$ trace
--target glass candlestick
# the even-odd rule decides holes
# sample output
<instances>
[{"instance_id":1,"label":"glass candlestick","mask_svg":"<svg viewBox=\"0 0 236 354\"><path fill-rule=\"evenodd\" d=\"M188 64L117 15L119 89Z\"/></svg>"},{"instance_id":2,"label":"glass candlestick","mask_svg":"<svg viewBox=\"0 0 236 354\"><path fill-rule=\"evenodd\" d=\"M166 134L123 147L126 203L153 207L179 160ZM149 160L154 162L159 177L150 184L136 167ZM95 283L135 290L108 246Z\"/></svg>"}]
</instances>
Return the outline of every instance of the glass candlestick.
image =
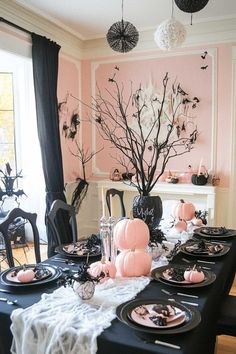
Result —
<instances>
[{"instance_id":1,"label":"glass candlestick","mask_svg":"<svg viewBox=\"0 0 236 354\"><path fill-rule=\"evenodd\" d=\"M117 253L117 249L114 240L114 234L115 218L112 216L111 215L108 219L109 236L110 248L110 259L111 263L115 264Z\"/></svg>"},{"instance_id":2,"label":"glass candlestick","mask_svg":"<svg viewBox=\"0 0 236 354\"><path fill-rule=\"evenodd\" d=\"M110 227L108 222L109 218L108 217L102 216L102 218L100 220L100 228L101 246L101 252L103 257L105 257L105 261L109 261L111 256L110 237Z\"/></svg>"}]
</instances>

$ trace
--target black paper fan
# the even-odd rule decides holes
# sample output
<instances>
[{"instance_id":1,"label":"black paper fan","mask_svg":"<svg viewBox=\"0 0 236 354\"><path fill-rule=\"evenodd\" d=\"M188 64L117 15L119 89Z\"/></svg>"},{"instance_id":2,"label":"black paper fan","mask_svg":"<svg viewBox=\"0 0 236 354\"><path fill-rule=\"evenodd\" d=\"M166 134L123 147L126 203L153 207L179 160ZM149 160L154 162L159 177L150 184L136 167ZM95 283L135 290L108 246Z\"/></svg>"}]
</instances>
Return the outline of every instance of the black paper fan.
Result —
<instances>
[{"instance_id":1,"label":"black paper fan","mask_svg":"<svg viewBox=\"0 0 236 354\"><path fill-rule=\"evenodd\" d=\"M107 33L106 37L109 45L113 50L118 52L125 53L131 51L137 44L139 38L139 34L135 26L129 22L122 19L122 20L115 23L111 26Z\"/></svg>"}]
</instances>

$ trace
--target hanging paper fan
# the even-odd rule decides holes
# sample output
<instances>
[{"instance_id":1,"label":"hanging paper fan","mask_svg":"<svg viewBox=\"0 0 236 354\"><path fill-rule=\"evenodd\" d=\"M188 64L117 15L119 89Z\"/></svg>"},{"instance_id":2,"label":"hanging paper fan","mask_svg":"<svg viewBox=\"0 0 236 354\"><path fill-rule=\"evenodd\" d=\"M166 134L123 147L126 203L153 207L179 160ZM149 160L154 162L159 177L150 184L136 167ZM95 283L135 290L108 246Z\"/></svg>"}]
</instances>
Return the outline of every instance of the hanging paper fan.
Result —
<instances>
[{"instance_id":1,"label":"hanging paper fan","mask_svg":"<svg viewBox=\"0 0 236 354\"><path fill-rule=\"evenodd\" d=\"M121 20L121 21L117 22L112 25L108 31L107 36L107 40L111 48L116 51L124 53L129 51L133 49L136 45L138 41L139 37L139 34L135 26L129 22Z\"/></svg>"},{"instance_id":2,"label":"hanging paper fan","mask_svg":"<svg viewBox=\"0 0 236 354\"><path fill-rule=\"evenodd\" d=\"M123 0L122 1L122 20L117 22L112 25L108 31L106 36L109 46L115 51L117 51L123 53L131 51L136 45L139 39L139 34L135 26L131 23L123 20Z\"/></svg>"}]
</instances>

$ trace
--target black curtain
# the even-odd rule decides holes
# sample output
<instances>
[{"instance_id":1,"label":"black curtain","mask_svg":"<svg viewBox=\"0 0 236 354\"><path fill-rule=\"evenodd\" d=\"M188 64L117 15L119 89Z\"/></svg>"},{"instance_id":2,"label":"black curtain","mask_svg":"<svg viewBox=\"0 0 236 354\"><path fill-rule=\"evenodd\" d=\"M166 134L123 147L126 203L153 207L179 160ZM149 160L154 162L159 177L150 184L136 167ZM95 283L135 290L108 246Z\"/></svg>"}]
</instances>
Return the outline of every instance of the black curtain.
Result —
<instances>
[{"instance_id":1,"label":"black curtain","mask_svg":"<svg viewBox=\"0 0 236 354\"><path fill-rule=\"evenodd\" d=\"M42 162L46 188L46 225L48 240L48 257L52 256L56 245L56 241L47 221L47 215L54 200L59 199L65 202L63 170L60 138L57 93L58 65L58 57L60 46L56 43L42 36L32 33L32 49L33 71L36 103L37 123L38 133L41 150ZM72 237L67 214L58 213L58 220L56 221L60 231L61 239L61 243L66 243L71 242Z\"/></svg>"}]
</instances>

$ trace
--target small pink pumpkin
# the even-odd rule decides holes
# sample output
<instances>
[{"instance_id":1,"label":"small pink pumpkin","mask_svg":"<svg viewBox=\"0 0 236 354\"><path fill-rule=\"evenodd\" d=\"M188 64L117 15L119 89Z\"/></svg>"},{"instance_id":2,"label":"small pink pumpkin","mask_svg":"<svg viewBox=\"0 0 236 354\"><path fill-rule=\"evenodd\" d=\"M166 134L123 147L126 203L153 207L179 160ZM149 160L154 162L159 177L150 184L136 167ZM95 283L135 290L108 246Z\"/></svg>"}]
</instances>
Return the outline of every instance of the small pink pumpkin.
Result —
<instances>
[{"instance_id":1,"label":"small pink pumpkin","mask_svg":"<svg viewBox=\"0 0 236 354\"><path fill-rule=\"evenodd\" d=\"M183 220L179 219L175 224L174 226L176 230L176 231L180 232L188 230L187 229L187 224L185 220Z\"/></svg>"},{"instance_id":2,"label":"small pink pumpkin","mask_svg":"<svg viewBox=\"0 0 236 354\"><path fill-rule=\"evenodd\" d=\"M203 224L203 222L201 218L194 218L190 221L192 222L194 226L202 226Z\"/></svg>"},{"instance_id":3,"label":"small pink pumpkin","mask_svg":"<svg viewBox=\"0 0 236 354\"><path fill-rule=\"evenodd\" d=\"M142 249L148 246L150 236L149 229L146 223L142 220L138 218L131 219L122 219L115 225L114 230L114 240L116 245L118 249Z\"/></svg>"},{"instance_id":4,"label":"small pink pumpkin","mask_svg":"<svg viewBox=\"0 0 236 354\"><path fill-rule=\"evenodd\" d=\"M23 266L23 270L22 268L17 274L17 278L19 282L25 283L30 282L34 279L35 275L34 271L32 270L34 269L25 268L27 267Z\"/></svg>"},{"instance_id":5,"label":"small pink pumpkin","mask_svg":"<svg viewBox=\"0 0 236 354\"><path fill-rule=\"evenodd\" d=\"M194 283L198 283L202 282L205 278L205 277L204 273L200 270L198 269L194 266L192 269L187 269L184 273L184 279L189 282Z\"/></svg>"},{"instance_id":6,"label":"small pink pumpkin","mask_svg":"<svg viewBox=\"0 0 236 354\"><path fill-rule=\"evenodd\" d=\"M91 264L88 270L89 274L90 274L95 277L100 276L103 274L105 274L105 275L100 281L101 284L110 278L115 278L116 274L116 269L115 265L110 262L105 260L105 257L102 257L101 261L98 261Z\"/></svg>"},{"instance_id":7,"label":"small pink pumpkin","mask_svg":"<svg viewBox=\"0 0 236 354\"><path fill-rule=\"evenodd\" d=\"M173 207L172 212L173 216L180 219L188 221L194 218L195 214L195 208L193 204L189 202L184 202L184 200L182 199Z\"/></svg>"},{"instance_id":8,"label":"small pink pumpkin","mask_svg":"<svg viewBox=\"0 0 236 354\"><path fill-rule=\"evenodd\" d=\"M116 261L116 266L118 274L124 277L137 277L141 276L146 275L150 272L152 259L151 255L146 252L145 249L137 249L135 250L124 250L117 256Z\"/></svg>"}]
</instances>

